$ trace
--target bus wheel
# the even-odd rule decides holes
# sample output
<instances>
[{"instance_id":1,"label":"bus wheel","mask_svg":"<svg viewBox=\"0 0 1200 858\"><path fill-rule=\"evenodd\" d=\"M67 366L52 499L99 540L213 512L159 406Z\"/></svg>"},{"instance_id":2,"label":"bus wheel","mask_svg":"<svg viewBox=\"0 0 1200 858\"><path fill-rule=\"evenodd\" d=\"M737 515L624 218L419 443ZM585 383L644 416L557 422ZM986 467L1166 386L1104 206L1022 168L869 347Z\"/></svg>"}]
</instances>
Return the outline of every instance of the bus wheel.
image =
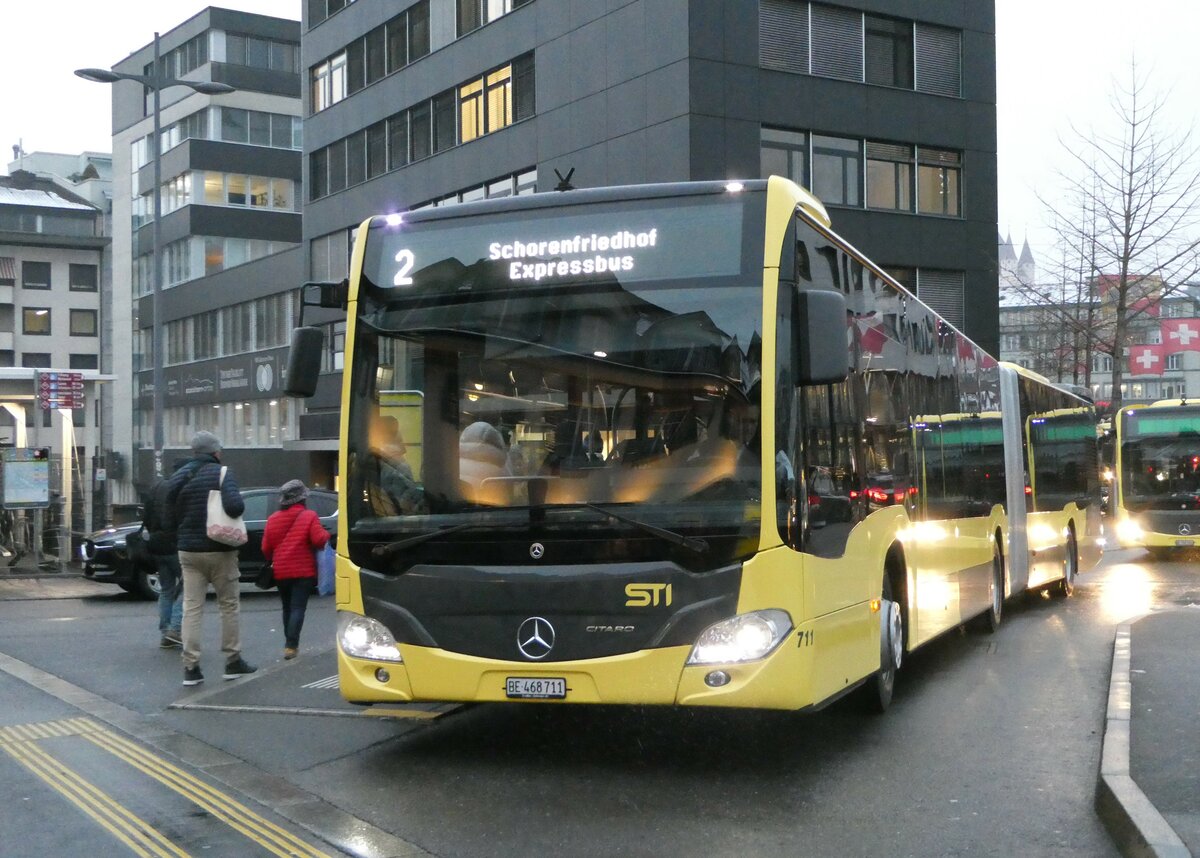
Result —
<instances>
[{"instance_id":1,"label":"bus wheel","mask_svg":"<svg viewBox=\"0 0 1200 858\"><path fill-rule=\"evenodd\" d=\"M997 632L1002 622L1004 597L1004 568L1003 557L998 543L994 542L992 563L990 592L991 602L989 609L980 617L980 626L986 633L993 633Z\"/></svg>"},{"instance_id":2,"label":"bus wheel","mask_svg":"<svg viewBox=\"0 0 1200 858\"><path fill-rule=\"evenodd\" d=\"M901 604L893 598L890 576L885 575L882 584L880 615L880 668L864 687L863 702L868 710L878 713L884 713L891 703L897 672L902 663L904 644Z\"/></svg>"},{"instance_id":3,"label":"bus wheel","mask_svg":"<svg viewBox=\"0 0 1200 858\"><path fill-rule=\"evenodd\" d=\"M1063 598L1071 597L1075 588L1075 582L1078 572L1078 554L1076 537L1073 529L1068 529L1068 535L1063 562L1063 578L1052 586L1053 594Z\"/></svg>"}]
</instances>

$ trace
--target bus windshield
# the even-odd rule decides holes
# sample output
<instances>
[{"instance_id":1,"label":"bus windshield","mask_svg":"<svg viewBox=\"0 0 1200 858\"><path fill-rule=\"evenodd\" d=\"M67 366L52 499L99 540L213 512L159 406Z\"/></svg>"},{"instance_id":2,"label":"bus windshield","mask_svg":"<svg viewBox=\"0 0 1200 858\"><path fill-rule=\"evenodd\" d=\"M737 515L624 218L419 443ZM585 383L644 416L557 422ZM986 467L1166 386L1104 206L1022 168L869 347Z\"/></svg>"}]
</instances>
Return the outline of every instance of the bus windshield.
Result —
<instances>
[{"instance_id":1,"label":"bus windshield","mask_svg":"<svg viewBox=\"0 0 1200 858\"><path fill-rule=\"evenodd\" d=\"M761 193L555 207L390 225L380 217L369 227L358 299L348 431L348 516L352 554L372 546L377 569L381 549L430 539L456 542L588 538L603 540L605 559L655 559L682 554L719 564L755 550L760 512L759 378L762 323ZM384 568L398 571L404 551L396 551ZM577 563L596 560L577 552Z\"/></svg>"},{"instance_id":2,"label":"bus windshield","mask_svg":"<svg viewBox=\"0 0 1200 858\"><path fill-rule=\"evenodd\" d=\"M1167 409L1140 409L1122 413L1123 428L1121 446L1123 502L1128 511L1194 509L1200 506L1200 408L1180 406Z\"/></svg>"}]
</instances>

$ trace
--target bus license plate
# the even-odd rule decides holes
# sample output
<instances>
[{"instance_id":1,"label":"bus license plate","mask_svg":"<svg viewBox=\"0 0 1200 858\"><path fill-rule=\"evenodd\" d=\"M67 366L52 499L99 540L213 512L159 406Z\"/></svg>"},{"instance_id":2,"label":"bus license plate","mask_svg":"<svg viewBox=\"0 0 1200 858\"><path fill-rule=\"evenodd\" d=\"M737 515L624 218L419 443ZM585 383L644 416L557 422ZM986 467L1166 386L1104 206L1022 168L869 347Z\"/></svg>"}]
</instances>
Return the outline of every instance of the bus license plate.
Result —
<instances>
[{"instance_id":1,"label":"bus license plate","mask_svg":"<svg viewBox=\"0 0 1200 858\"><path fill-rule=\"evenodd\" d=\"M513 699L565 699L567 690L565 678L549 678L507 677L506 682L506 697Z\"/></svg>"},{"instance_id":2,"label":"bus license plate","mask_svg":"<svg viewBox=\"0 0 1200 858\"><path fill-rule=\"evenodd\" d=\"M1176 539L1174 544L1178 547L1190 547L1195 545L1194 540L1190 539Z\"/></svg>"}]
</instances>

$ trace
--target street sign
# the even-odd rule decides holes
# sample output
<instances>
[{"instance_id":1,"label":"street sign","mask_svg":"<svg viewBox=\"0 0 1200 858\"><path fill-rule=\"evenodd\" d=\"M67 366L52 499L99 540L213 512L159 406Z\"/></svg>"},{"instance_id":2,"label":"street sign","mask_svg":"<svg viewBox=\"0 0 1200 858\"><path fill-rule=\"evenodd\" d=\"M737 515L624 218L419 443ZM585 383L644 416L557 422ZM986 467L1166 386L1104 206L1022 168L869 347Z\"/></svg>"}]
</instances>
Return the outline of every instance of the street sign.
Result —
<instances>
[{"instance_id":1,"label":"street sign","mask_svg":"<svg viewBox=\"0 0 1200 858\"><path fill-rule=\"evenodd\" d=\"M84 407L84 386L82 372L37 371L35 383L39 406L43 410L54 408L80 409Z\"/></svg>"}]
</instances>

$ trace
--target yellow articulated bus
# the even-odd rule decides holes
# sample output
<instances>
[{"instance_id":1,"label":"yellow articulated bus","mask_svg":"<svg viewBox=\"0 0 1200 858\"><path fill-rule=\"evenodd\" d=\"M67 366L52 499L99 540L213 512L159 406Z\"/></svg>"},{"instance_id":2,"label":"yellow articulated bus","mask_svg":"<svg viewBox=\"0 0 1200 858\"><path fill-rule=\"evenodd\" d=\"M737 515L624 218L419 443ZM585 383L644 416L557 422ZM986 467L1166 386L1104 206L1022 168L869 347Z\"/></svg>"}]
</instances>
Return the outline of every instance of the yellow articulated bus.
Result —
<instances>
[{"instance_id":1,"label":"yellow articulated bus","mask_svg":"<svg viewBox=\"0 0 1200 858\"><path fill-rule=\"evenodd\" d=\"M1115 486L1111 501L1117 539L1122 547L1146 547L1152 554L1164 556L1200 547L1200 404L1181 399L1159 401L1147 406L1124 407L1114 418L1115 434L1114 466Z\"/></svg>"},{"instance_id":2,"label":"yellow articulated bus","mask_svg":"<svg viewBox=\"0 0 1200 858\"><path fill-rule=\"evenodd\" d=\"M816 709L858 687L873 707L887 707L905 653L977 616L994 629L1006 596L1045 579L1029 575L1026 549L1010 564L1012 520L1038 511L1025 491L1030 429L1015 398L1004 413L1001 366L832 232L821 202L786 179L762 181L641 186L548 193L370 218L358 231L348 282L318 285L318 305L348 310L340 456L341 502L337 567L338 659L341 693L351 702L518 701ZM312 394L319 365L321 329L301 326L294 334L287 386L294 395ZM1060 534L1060 554L1095 534L1068 509L1089 509L1084 483L1048 522ZM1054 448L1095 472L1094 449ZM1054 388L1022 374L1028 389Z\"/></svg>"}]
</instances>

